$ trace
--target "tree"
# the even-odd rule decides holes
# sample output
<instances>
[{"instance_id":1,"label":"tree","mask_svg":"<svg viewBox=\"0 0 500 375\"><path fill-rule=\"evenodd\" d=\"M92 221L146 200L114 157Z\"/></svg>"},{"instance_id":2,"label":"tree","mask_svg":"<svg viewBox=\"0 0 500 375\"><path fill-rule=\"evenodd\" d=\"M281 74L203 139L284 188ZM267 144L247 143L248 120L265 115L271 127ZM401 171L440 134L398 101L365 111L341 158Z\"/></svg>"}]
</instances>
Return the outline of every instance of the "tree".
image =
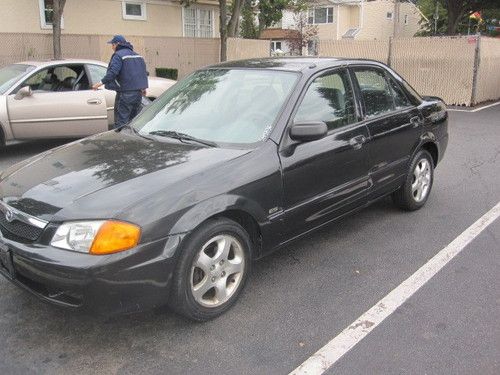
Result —
<instances>
[{"instance_id":1,"label":"tree","mask_svg":"<svg viewBox=\"0 0 500 375\"><path fill-rule=\"evenodd\" d=\"M53 31L53 47L54 59L62 59L61 44L61 21L66 1L67 0L53 0L53 15L52 19Z\"/></svg>"},{"instance_id":2,"label":"tree","mask_svg":"<svg viewBox=\"0 0 500 375\"><path fill-rule=\"evenodd\" d=\"M500 7L500 0L440 0L445 7L447 11L448 21L447 30L447 34L452 35L456 34L459 23L465 18L469 16L473 12L485 10L490 9L494 9Z\"/></svg>"},{"instance_id":3,"label":"tree","mask_svg":"<svg viewBox=\"0 0 500 375\"><path fill-rule=\"evenodd\" d=\"M307 13L302 11L297 11L294 16L294 24L293 29L290 29L287 34L287 42L289 47L291 51L301 56L302 56L302 49L308 47L310 42L314 42L317 38L318 31L318 27L316 25L312 25L308 23L308 18Z\"/></svg>"},{"instance_id":4,"label":"tree","mask_svg":"<svg viewBox=\"0 0 500 375\"><path fill-rule=\"evenodd\" d=\"M219 0L219 7L220 23L219 27L220 31L220 61L223 62L227 60L227 4L226 0Z\"/></svg>"},{"instance_id":5,"label":"tree","mask_svg":"<svg viewBox=\"0 0 500 375\"><path fill-rule=\"evenodd\" d=\"M265 28L270 27L274 23L281 21L283 15L283 11L287 8L293 4L293 0L259 0L258 7L259 12L258 16L259 24L259 34Z\"/></svg>"},{"instance_id":6,"label":"tree","mask_svg":"<svg viewBox=\"0 0 500 375\"><path fill-rule=\"evenodd\" d=\"M228 24L228 37L236 37L238 33L240 24L240 17L243 5L245 2L245 0L233 0L231 13L231 17Z\"/></svg>"},{"instance_id":7,"label":"tree","mask_svg":"<svg viewBox=\"0 0 500 375\"><path fill-rule=\"evenodd\" d=\"M420 11L427 19L427 21L423 16L419 22L419 23L422 28L422 30L417 33L418 36L422 36L441 35L446 33L447 29L447 12L441 2L436 0L418 0L418 7Z\"/></svg>"},{"instance_id":8,"label":"tree","mask_svg":"<svg viewBox=\"0 0 500 375\"><path fill-rule=\"evenodd\" d=\"M497 9L493 9L482 12L482 17L484 21L481 26L483 31L489 36L496 37L500 35L500 32L496 30L500 25L500 7Z\"/></svg>"},{"instance_id":9,"label":"tree","mask_svg":"<svg viewBox=\"0 0 500 375\"><path fill-rule=\"evenodd\" d=\"M259 13L258 17L259 25L259 34L264 29L271 26L276 23L282 20L284 10L290 10L296 12L305 10L309 6L313 6L316 2L320 2L322 0L259 0L258 5L258 9Z\"/></svg>"},{"instance_id":10,"label":"tree","mask_svg":"<svg viewBox=\"0 0 500 375\"><path fill-rule=\"evenodd\" d=\"M241 13L242 19L241 24L241 28L240 32L242 37L248 39L254 39L258 38L258 30L255 21L254 9L252 5L252 0L244 0L244 2Z\"/></svg>"}]
</instances>

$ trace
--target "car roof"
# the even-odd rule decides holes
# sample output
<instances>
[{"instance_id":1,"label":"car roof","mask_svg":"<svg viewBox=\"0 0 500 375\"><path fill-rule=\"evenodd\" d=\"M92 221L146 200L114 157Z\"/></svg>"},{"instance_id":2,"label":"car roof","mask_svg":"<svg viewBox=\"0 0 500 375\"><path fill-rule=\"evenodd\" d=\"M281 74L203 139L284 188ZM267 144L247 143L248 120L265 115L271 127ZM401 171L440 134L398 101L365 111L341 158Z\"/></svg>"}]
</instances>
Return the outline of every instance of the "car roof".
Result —
<instances>
[{"instance_id":1,"label":"car roof","mask_svg":"<svg viewBox=\"0 0 500 375\"><path fill-rule=\"evenodd\" d=\"M107 66L107 64L101 61L96 60L84 59L63 59L57 60L32 60L15 63L16 64L33 65L31 66L42 67L55 65L66 64L95 64L100 65Z\"/></svg>"},{"instance_id":2,"label":"car roof","mask_svg":"<svg viewBox=\"0 0 500 375\"><path fill-rule=\"evenodd\" d=\"M295 71L303 71L307 69L313 69L315 70L335 66L358 64L372 64L383 65L379 62L374 60L325 57L273 57L269 58L265 58L240 60L226 62L209 66L210 69L223 68L233 69L246 68L280 70Z\"/></svg>"}]
</instances>

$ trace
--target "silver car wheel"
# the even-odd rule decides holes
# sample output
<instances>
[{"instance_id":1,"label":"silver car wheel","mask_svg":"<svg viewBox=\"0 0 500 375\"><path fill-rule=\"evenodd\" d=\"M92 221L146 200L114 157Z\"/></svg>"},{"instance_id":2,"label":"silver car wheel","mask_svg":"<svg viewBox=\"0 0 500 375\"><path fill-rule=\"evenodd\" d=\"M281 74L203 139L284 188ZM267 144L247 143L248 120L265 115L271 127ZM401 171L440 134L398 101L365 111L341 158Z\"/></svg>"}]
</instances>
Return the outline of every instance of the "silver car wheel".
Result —
<instances>
[{"instance_id":1,"label":"silver car wheel","mask_svg":"<svg viewBox=\"0 0 500 375\"><path fill-rule=\"evenodd\" d=\"M213 308L220 306L230 299L237 289L243 278L245 262L245 257L242 245L235 237L225 234L215 236L206 242L200 251L195 257L191 270L190 285L191 283L191 292L196 302L203 306Z\"/></svg>"},{"instance_id":2,"label":"silver car wheel","mask_svg":"<svg viewBox=\"0 0 500 375\"><path fill-rule=\"evenodd\" d=\"M413 174L412 186L411 187L413 199L418 203L423 201L427 196L429 192L431 181L431 167L429 161L424 158L419 160L414 169Z\"/></svg>"}]
</instances>

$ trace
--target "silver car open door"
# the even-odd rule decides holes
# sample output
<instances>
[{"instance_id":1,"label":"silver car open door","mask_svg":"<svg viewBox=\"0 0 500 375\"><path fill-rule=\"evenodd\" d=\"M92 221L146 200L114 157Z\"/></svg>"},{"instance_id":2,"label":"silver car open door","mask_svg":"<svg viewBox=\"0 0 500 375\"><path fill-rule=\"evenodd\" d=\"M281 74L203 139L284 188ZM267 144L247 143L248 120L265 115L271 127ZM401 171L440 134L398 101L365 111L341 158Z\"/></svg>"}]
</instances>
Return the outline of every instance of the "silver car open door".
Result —
<instances>
[{"instance_id":1,"label":"silver car open door","mask_svg":"<svg viewBox=\"0 0 500 375\"><path fill-rule=\"evenodd\" d=\"M69 65L45 69L34 74L25 81L16 92L8 96L7 102L10 123L15 139L66 137L78 137L85 136L108 130L108 124L105 98L103 92L91 90L85 76L82 65Z\"/></svg>"}]
</instances>

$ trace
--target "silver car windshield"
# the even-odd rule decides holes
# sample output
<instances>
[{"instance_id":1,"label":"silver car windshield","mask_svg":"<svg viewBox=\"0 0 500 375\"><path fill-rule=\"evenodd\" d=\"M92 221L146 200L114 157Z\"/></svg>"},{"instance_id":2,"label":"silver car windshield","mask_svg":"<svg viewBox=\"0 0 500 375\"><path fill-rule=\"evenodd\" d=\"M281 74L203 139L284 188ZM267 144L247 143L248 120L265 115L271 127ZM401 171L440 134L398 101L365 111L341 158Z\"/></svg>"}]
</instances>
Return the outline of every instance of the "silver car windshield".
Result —
<instances>
[{"instance_id":1,"label":"silver car windshield","mask_svg":"<svg viewBox=\"0 0 500 375\"><path fill-rule=\"evenodd\" d=\"M243 69L207 69L194 73L168 90L137 118L131 125L142 134L168 135L174 132L219 144L251 144L264 140L269 136L278 115L299 77L298 73L273 70Z\"/></svg>"},{"instance_id":2,"label":"silver car windshield","mask_svg":"<svg viewBox=\"0 0 500 375\"><path fill-rule=\"evenodd\" d=\"M0 94L4 94L9 88L25 75L29 72L35 69L36 67L31 65L17 64L13 64L0 69Z\"/></svg>"}]
</instances>

